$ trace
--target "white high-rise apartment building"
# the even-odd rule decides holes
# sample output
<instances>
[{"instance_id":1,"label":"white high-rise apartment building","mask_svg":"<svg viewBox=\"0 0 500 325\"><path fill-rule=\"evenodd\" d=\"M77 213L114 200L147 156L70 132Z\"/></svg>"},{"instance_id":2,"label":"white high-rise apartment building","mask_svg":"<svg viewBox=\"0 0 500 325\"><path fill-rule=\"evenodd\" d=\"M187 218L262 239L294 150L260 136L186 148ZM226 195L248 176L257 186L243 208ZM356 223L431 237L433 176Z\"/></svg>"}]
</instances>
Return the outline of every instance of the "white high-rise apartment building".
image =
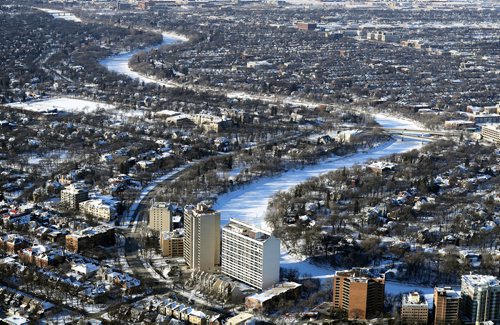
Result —
<instances>
[{"instance_id":1,"label":"white high-rise apartment building","mask_svg":"<svg viewBox=\"0 0 500 325\"><path fill-rule=\"evenodd\" d=\"M465 324L479 324L484 322L491 321L495 324L500 324L500 280L494 276L488 275L471 275L462 275L461 292L461 316Z\"/></svg>"},{"instance_id":2,"label":"white high-rise apartment building","mask_svg":"<svg viewBox=\"0 0 500 325\"><path fill-rule=\"evenodd\" d=\"M149 228L159 232L160 234L165 231L170 232L172 229L172 218L169 204L164 202L156 202L152 204L149 210L149 217L148 226Z\"/></svg>"},{"instance_id":3,"label":"white high-rise apartment building","mask_svg":"<svg viewBox=\"0 0 500 325\"><path fill-rule=\"evenodd\" d=\"M222 256L221 269L222 273L261 290L268 288L279 282L280 262L280 240L270 233L240 221L231 218L230 221L222 230Z\"/></svg>"},{"instance_id":4,"label":"white high-rise apartment building","mask_svg":"<svg viewBox=\"0 0 500 325\"><path fill-rule=\"evenodd\" d=\"M220 220L220 214L202 204L198 204L196 208L192 206L185 207L184 214L184 231L183 254L186 262L190 268L205 271L214 271L220 267L220 245L221 241Z\"/></svg>"}]
</instances>

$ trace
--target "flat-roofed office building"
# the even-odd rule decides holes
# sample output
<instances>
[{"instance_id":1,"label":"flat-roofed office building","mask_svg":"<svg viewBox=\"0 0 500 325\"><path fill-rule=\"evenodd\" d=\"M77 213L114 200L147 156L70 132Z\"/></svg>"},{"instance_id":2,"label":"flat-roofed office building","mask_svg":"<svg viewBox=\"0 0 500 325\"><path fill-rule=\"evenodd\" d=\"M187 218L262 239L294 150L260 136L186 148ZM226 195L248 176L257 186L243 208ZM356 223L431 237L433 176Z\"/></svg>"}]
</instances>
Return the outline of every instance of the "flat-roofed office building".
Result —
<instances>
[{"instance_id":1,"label":"flat-roofed office building","mask_svg":"<svg viewBox=\"0 0 500 325\"><path fill-rule=\"evenodd\" d=\"M425 297L421 295L417 292L412 292L403 296L401 310L401 320L406 324L428 324L429 307Z\"/></svg>"}]
</instances>

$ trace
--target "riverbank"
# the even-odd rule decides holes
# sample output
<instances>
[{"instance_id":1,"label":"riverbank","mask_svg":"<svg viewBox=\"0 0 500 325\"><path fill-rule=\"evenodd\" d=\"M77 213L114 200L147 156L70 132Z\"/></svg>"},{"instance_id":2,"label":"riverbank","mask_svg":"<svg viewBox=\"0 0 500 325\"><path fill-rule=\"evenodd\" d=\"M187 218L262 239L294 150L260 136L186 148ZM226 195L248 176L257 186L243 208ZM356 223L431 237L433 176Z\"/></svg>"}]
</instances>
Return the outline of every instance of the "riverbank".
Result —
<instances>
[{"instance_id":1,"label":"riverbank","mask_svg":"<svg viewBox=\"0 0 500 325\"><path fill-rule=\"evenodd\" d=\"M221 221L222 225L228 222L229 218L236 217L246 222L267 229L264 220L265 213L269 200L276 192L286 190L308 179L339 168L348 167L394 154L402 153L414 149L419 149L422 145L422 141L407 141L401 142L393 141L367 151L343 157L334 156L323 160L319 163L306 166L302 169L291 170L277 176L265 177L239 189L219 196L215 208L221 211ZM141 48L133 51L117 54L100 61L100 63L111 71L144 81L172 87L180 86L174 82L163 82L150 77L141 75L130 68L128 62ZM421 129L422 127L409 120L391 117L377 113L374 117L378 123L387 128ZM141 50L151 50L163 46L186 40L186 38L174 33L163 33L163 43ZM252 99L258 99L252 94L238 93L237 97ZM232 92L225 95L236 96ZM303 103L299 99L293 103ZM266 101L270 100L266 96Z\"/></svg>"},{"instance_id":2,"label":"riverbank","mask_svg":"<svg viewBox=\"0 0 500 325\"><path fill-rule=\"evenodd\" d=\"M78 22L82 22L82 20L74 15L73 13L67 11L44 8L35 7L33 8L47 13L51 15L56 19L61 19L69 21Z\"/></svg>"},{"instance_id":3,"label":"riverbank","mask_svg":"<svg viewBox=\"0 0 500 325\"><path fill-rule=\"evenodd\" d=\"M172 45L181 42L188 41L188 38L182 35L175 33L166 32L162 34L162 42L159 44L151 46L141 49L137 49L112 55L99 61L99 63L110 71L119 74L125 75L133 79L137 79L145 83L153 83L172 88L181 86L177 83L172 81L161 81L152 77L146 76L131 69L129 65L130 59L136 54L142 51L150 51L166 45Z\"/></svg>"},{"instance_id":4,"label":"riverbank","mask_svg":"<svg viewBox=\"0 0 500 325\"><path fill-rule=\"evenodd\" d=\"M373 160L378 160L393 154L399 154L423 147L422 141L399 141L393 140L364 152L360 152L342 157L335 156L322 160L316 164L306 166L302 169L291 170L276 176L262 178L240 189L219 196L214 208L221 212L221 226L225 225L232 217L264 229L270 230L265 220L268 203L277 191L286 191L310 178L322 175L331 171L363 164ZM282 247L280 264L282 268L297 270L302 276L306 275L310 277L325 280L333 277L337 270L327 265L318 265L313 263L307 258L290 254L286 249ZM407 120L378 115L375 117L377 122L387 128L419 128Z\"/></svg>"},{"instance_id":5,"label":"riverbank","mask_svg":"<svg viewBox=\"0 0 500 325\"><path fill-rule=\"evenodd\" d=\"M280 103L293 105L297 105L309 108L317 107L318 103L305 100L298 98L276 95L270 95L242 92L240 91L226 90L214 87L206 86L183 84L170 80L160 80L153 76L149 76L133 70L129 64L130 59L136 54L142 51L149 51L161 48L162 46L171 45L178 43L189 41L189 38L174 32L162 32L163 39L160 44L154 45L141 49L136 49L131 51L114 54L99 61L99 63L110 71L127 76L134 79L147 83L155 84L169 88L179 88L183 87L192 90L210 93L217 93L222 94L228 98L232 99L249 100L256 100L268 103Z\"/></svg>"},{"instance_id":6,"label":"riverbank","mask_svg":"<svg viewBox=\"0 0 500 325\"><path fill-rule=\"evenodd\" d=\"M358 164L363 164L371 160L377 160L389 155L403 153L414 149L418 149L422 147L422 141L400 141L392 140L369 150L364 152L359 152L345 156L334 156L321 160L317 164L307 165L301 169L290 170L277 176L265 177L234 191L219 196L214 208L221 212L221 224L224 225L228 222L230 218L237 218L243 221L265 229L269 229L264 220L268 203L272 196L279 191L286 191L310 178L318 176L325 173L345 167L348 168ZM377 122L391 128L418 127L406 121L401 121L395 118L379 116L375 118Z\"/></svg>"}]
</instances>

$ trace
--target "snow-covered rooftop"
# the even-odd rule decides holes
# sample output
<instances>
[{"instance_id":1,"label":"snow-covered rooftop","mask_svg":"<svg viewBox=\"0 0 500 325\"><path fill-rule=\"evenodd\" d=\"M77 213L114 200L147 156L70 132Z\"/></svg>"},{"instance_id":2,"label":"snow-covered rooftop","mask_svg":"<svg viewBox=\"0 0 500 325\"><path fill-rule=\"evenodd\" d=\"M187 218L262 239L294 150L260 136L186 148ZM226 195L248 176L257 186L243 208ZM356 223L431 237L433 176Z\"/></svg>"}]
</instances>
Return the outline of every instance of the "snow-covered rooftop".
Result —
<instances>
[{"instance_id":1,"label":"snow-covered rooftop","mask_svg":"<svg viewBox=\"0 0 500 325\"><path fill-rule=\"evenodd\" d=\"M273 298L292 289L294 289L302 285L299 284L294 282L285 282L276 286L261 293L258 293L250 296L247 298L257 300L260 302L264 302Z\"/></svg>"},{"instance_id":2,"label":"snow-covered rooftop","mask_svg":"<svg viewBox=\"0 0 500 325\"><path fill-rule=\"evenodd\" d=\"M471 274L469 275L463 275L462 277L462 281L473 287L483 287L500 286L500 280L494 276L488 275L479 275Z\"/></svg>"}]
</instances>

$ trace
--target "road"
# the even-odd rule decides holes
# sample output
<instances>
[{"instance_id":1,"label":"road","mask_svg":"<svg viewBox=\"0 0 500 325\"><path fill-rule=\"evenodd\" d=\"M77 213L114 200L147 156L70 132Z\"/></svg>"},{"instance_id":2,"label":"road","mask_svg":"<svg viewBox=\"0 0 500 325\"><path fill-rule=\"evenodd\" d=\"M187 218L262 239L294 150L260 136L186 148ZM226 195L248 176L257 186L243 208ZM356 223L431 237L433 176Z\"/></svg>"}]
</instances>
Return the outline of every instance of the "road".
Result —
<instances>
[{"instance_id":1,"label":"road","mask_svg":"<svg viewBox=\"0 0 500 325\"><path fill-rule=\"evenodd\" d=\"M147 220L147 212L152 200L155 196L157 188L173 182L179 178L183 172L213 157L238 154L239 152L231 153L219 153L215 156L208 156L201 159L192 161L180 166L165 174L155 179L143 188L131 206L127 215L122 218L121 224L124 231L125 243L123 252L126 264L123 268L131 270L134 275L150 285L153 293L158 294L169 292L174 292L178 296L184 297L187 303L191 298L199 305L206 309L216 310L218 312L222 312L222 310L214 307L213 302L209 302L195 296L179 287L173 287L173 283L155 270L146 258L140 254L141 243L139 239L141 229L140 225ZM269 140L265 142L251 146L253 148L264 146L270 143L281 142L286 142L301 137L308 136L308 134L295 133L287 137Z\"/></svg>"},{"instance_id":2,"label":"road","mask_svg":"<svg viewBox=\"0 0 500 325\"><path fill-rule=\"evenodd\" d=\"M154 294L164 294L168 292L174 292L179 301L188 304L190 300L201 306L205 309L214 311L218 313L222 313L225 311L220 308L215 307L213 302L210 302L195 296L190 292L178 287L174 287L173 281L165 279L162 274L158 273L152 266L146 258L140 254L140 240L139 242L141 227L138 226L145 221L147 217L147 211L153 198L155 197L156 189L161 185L165 185L178 179L184 171L215 156L208 156L201 159L189 162L174 169L170 172L155 179L144 188L132 205L127 216L122 219L122 224L125 228L125 247L124 252L127 266L136 277L140 278L143 283L147 283ZM218 153L217 156L227 155L227 153Z\"/></svg>"}]
</instances>

